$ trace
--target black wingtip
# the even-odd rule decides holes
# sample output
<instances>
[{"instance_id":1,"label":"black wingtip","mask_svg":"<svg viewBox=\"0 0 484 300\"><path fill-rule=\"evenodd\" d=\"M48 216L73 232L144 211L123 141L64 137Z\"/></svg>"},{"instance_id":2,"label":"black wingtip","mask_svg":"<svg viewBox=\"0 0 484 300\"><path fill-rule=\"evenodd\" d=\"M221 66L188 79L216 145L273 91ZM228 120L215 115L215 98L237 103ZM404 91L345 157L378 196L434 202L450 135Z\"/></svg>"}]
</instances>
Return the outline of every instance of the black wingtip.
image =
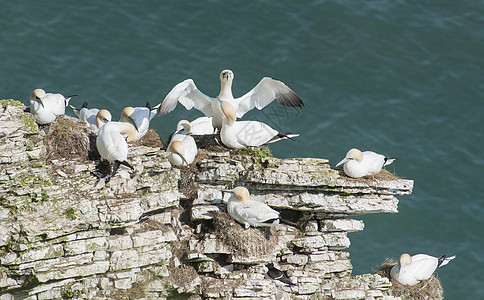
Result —
<instances>
[{"instance_id":1,"label":"black wingtip","mask_svg":"<svg viewBox=\"0 0 484 300\"><path fill-rule=\"evenodd\" d=\"M446 255L446 254L443 255L438 258L438 263L437 267L439 267L445 260L447 256Z\"/></svg>"},{"instance_id":2,"label":"black wingtip","mask_svg":"<svg viewBox=\"0 0 484 300\"><path fill-rule=\"evenodd\" d=\"M148 100L145 105L147 109L148 108L151 112L151 106Z\"/></svg>"},{"instance_id":3,"label":"black wingtip","mask_svg":"<svg viewBox=\"0 0 484 300\"><path fill-rule=\"evenodd\" d=\"M304 104L300 98L293 90L289 88L289 92L276 94L276 100L282 105L289 107L295 107L300 108L304 107Z\"/></svg>"},{"instance_id":4,"label":"black wingtip","mask_svg":"<svg viewBox=\"0 0 484 300\"><path fill-rule=\"evenodd\" d=\"M278 133L277 136L278 137L281 139L289 139L295 142L297 142L289 135L292 135L292 133Z\"/></svg>"},{"instance_id":5,"label":"black wingtip","mask_svg":"<svg viewBox=\"0 0 484 300\"><path fill-rule=\"evenodd\" d=\"M81 108L88 108L88 101L86 100L83 104Z\"/></svg>"}]
</instances>

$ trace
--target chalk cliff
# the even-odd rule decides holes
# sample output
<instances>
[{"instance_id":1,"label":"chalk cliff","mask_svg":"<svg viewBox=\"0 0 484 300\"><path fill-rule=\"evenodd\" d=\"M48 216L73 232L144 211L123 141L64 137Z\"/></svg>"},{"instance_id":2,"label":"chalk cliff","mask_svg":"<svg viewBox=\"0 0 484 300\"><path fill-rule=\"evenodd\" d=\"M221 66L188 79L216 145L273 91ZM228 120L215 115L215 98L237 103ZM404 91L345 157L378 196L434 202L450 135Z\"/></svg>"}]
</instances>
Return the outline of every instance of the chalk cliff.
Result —
<instances>
[{"instance_id":1,"label":"chalk cliff","mask_svg":"<svg viewBox=\"0 0 484 300\"><path fill-rule=\"evenodd\" d=\"M411 194L414 181L397 178L385 171L372 178L352 179L329 167L326 159L306 158L280 159L266 156L264 152L227 151L219 147L201 150L194 165L183 168L173 168L165 157L165 152L151 143L130 146L129 160L136 170L135 175L122 166L118 174L107 184L92 175L99 165L92 132L79 120L66 116L59 117L46 134L38 129L30 114L24 112L25 107L18 101L1 100L0 108L0 299L150 299L174 297L178 299L248 299L392 299L389 280L376 274L351 276L352 267L347 249L350 244L348 233L364 229L364 223L351 216L376 213L397 213L398 196ZM227 215L224 201L229 197L219 190L238 185L246 185L254 199L264 202L281 212L281 217L289 223L270 228L250 228L246 230ZM287 273L295 285L283 285L266 276L269 261Z\"/></svg>"}]
</instances>

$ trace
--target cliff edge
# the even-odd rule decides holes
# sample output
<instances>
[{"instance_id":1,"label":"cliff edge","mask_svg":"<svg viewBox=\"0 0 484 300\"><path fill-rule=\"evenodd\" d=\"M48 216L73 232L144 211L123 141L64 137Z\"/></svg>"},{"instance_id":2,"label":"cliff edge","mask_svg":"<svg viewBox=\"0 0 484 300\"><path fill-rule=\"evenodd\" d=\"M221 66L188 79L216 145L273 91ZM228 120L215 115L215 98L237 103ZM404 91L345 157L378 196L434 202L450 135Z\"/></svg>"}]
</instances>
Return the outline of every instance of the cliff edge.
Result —
<instances>
[{"instance_id":1,"label":"cliff edge","mask_svg":"<svg viewBox=\"0 0 484 300\"><path fill-rule=\"evenodd\" d=\"M350 244L348 233L364 229L363 222L350 217L364 214L397 212L398 202L396 196L411 194L414 181L399 178L385 171L370 178L352 179L331 168L325 159L307 158L277 159L259 151L237 151L220 148L202 149L192 165L184 168L172 168L160 147L148 142L130 146L129 161L135 168L135 175L122 166L115 177L107 184L92 174L104 166L99 163L94 134L79 120L66 116L59 117L47 132L40 131L23 104L13 100L1 100L0 108L0 299L157 299L162 298L197 299L392 299L389 279L376 274L351 276L352 267L347 249ZM289 223L270 228L250 228L246 230L226 214L225 201L229 197L220 190L238 185L246 186L254 199L264 202L281 213L281 217ZM266 276L270 262L289 276L294 285L285 285Z\"/></svg>"}]
</instances>

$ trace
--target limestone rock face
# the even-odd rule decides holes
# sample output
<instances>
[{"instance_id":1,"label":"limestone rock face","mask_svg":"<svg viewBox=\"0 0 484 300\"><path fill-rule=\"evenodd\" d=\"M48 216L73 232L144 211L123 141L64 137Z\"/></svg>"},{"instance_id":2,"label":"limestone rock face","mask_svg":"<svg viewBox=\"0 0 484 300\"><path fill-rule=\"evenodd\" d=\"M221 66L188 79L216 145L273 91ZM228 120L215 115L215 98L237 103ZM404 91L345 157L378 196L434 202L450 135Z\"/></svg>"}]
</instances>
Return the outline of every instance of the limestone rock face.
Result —
<instances>
[{"instance_id":1,"label":"limestone rock face","mask_svg":"<svg viewBox=\"0 0 484 300\"><path fill-rule=\"evenodd\" d=\"M65 116L59 117L49 129L39 131L31 115L24 112L25 107L17 101L1 100L0 108L0 299L45 299L66 298L89 299L153 299L184 295L191 299L246 298L269 299L385 299L391 284L386 278L369 274L350 277L352 268L348 252L342 251L351 245L347 233L364 229L364 222L349 218L356 215L385 212L397 213L398 196L412 193L413 181L401 179L386 173L363 179L351 179L330 168L325 159L307 158L281 159L270 157L263 158L226 151L218 152L201 150L194 164L184 168L173 168L165 157L165 152L158 148L130 145L128 159L135 168L134 174L122 166L107 185L93 174L101 168L92 132L78 120ZM225 203L229 196L220 191L238 185L246 186L254 199L266 203L280 212L284 224L269 228L245 228L227 215ZM266 276L269 261L287 273L294 285L285 285ZM75 134L62 132L73 129Z\"/></svg>"}]
</instances>

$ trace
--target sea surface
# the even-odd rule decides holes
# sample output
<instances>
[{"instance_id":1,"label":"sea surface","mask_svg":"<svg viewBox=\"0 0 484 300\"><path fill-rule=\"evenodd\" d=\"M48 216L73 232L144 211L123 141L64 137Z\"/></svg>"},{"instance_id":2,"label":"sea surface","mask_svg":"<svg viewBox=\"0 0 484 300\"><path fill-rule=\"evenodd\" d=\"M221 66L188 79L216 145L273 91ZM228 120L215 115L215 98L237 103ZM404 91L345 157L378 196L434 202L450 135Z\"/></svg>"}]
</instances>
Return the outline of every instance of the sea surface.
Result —
<instances>
[{"instance_id":1,"label":"sea surface","mask_svg":"<svg viewBox=\"0 0 484 300\"><path fill-rule=\"evenodd\" d=\"M386 168L401 177L416 180L412 195L399 197L399 214L377 214L359 217L365 222L365 231L349 234L352 244L349 249L355 274L371 273L387 258L397 258L402 252L453 255L458 257L438 272L447 299L484 299L484 289L484 171L484 1L455 1L377 0L361 1L96 1L0 1L0 98L22 100L26 105L33 89L41 87L47 91L78 95L70 103L79 107L88 99L90 107L108 108L117 120L123 106L144 106L147 100L153 105L158 104L177 83L192 77L200 91L215 97L220 89L219 72L226 68L235 72L233 91L236 98L250 90L263 76L271 76L284 82L303 98L305 109L285 109L273 103L264 110L249 113L244 118L264 121L280 131L301 133L296 142L283 141L270 145L276 157L317 157L329 159L333 167L351 147L374 151L399 159ZM166 140L180 119L194 119L202 114L195 110L187 111L179 104L174 112L152 120L152 127Z\"/></svg>"}]
</instances>

